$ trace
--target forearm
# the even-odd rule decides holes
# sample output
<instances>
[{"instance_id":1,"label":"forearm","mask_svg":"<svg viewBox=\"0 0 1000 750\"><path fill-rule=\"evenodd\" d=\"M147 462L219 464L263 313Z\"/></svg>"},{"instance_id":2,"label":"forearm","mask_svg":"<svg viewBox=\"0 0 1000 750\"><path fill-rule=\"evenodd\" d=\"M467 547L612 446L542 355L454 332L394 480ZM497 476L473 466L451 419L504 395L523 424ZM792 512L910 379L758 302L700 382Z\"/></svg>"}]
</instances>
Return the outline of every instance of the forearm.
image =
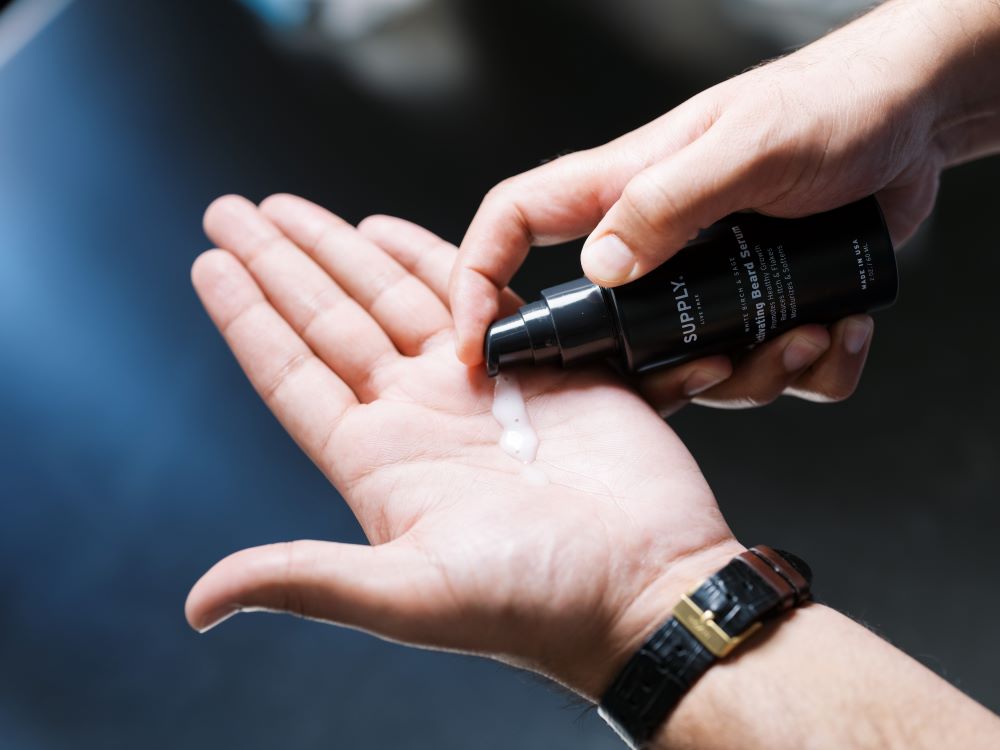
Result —
<instances>
[{"instance_id":1,"label":"forearm","mask_svg":"<svg viewBox=\"0 0 1000 750\"><path fill-rule=\"evenodd\" d=\"M941 3L937 13L952 13L956 32L964 37L964 44L956 48L945 65L944 88L952 92L946 95L942 118L938 124L937 141L951 165L979 157L1000 152L1000 2L996 0L968 0L953 9L948 8L949 3Z\"/></svg>"},{"instance_id":2,"label":"forearm","mask_svg":"<svg viewBox=\"0 0 1000 750\"><path fill-rule=\"evenodd\" d=\"M1000 0L888 0L871 11L781 61L794 68L821 67L831 60L843 61L845 74L858 73L854 80L866 83L860 108L853 88L832 86L830 96L845 98L844 116L851 119L842 126L864 132L862 124L868 115L893 130L894 145L900 147L914 139L922 143L926 157L945 167L1000 151ZM885 158L888 154L870 153L867 158Z\"/></svg>"},{"instance_id":3,"label":"forearm","mask_svg":"<svg viewBox=\"0 0 1000 750\"><path fill-rule=\"evenodd\" d=\"M811 748L852 749L991 748L1000 747L1000 719L907 656L850 619L824 606L812 605L799 610L757 635L737 656L716 664L699 680L677 708L657 738L655 748L712 750L733 748L777 750Z\"/></svg>"},{"instance_id":4,"label":"forearm","mask_svg":"<svg viewBox=\"0 0 1000 750\"><path fill-rule=\"evenodd\" d=\"M922 91L921 96L934 116L931 128L932 146L939 150L946 165L953 165L1000 151L1000 0L891 0L874 12L884 14L889 28L888 39L880 39L888 54L899 54L895 61L902 76L915 75Z\"/></svg>"}]
</instances>

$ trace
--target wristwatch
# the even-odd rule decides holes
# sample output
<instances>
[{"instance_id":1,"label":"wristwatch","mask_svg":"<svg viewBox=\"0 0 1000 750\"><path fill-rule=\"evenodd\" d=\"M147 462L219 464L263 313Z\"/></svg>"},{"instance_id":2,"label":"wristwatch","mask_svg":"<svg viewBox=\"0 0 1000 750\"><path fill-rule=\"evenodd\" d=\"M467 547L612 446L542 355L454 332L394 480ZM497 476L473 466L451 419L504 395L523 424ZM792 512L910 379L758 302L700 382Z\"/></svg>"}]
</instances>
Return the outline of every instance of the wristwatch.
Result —
<instances>
[{"instance_id":1,"label":"wristwatch","mask_svg":"<svg viewBox=\"0 0 1000 750\"><path fill-rule=\"evenodd\" d=\"M671 617L648 639L617 676L602 698L599 713L625 741L635 748L642 748L653 736L672 710L695 682L715 661L725 657L762 626L762 622L809 600L812 574L808 564L792 554L760 545L747 550L682 598L673 609Z\"/></svg>"}]
</instances>

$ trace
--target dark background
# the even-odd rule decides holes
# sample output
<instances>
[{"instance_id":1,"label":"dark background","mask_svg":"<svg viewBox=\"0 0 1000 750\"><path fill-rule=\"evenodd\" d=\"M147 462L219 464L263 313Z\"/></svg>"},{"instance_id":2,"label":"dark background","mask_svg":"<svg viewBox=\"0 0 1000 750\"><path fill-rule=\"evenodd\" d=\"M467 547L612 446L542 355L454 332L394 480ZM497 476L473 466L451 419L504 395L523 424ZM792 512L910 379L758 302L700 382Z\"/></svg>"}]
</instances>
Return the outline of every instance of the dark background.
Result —
<instances>
[{"instance_id":1,"label":"dark background","mask_svg":"<svg viewBox=\"0 0 1000 750\"><path fill-rule=\"evenodd\" d=\"M364 635L285 617L243 616L202 638L188 629L181 610L189 586L216 560L240 547L301 537L363 539L340 499L260 404L189 288L188 266L207 243L200 229L201 210L218 194L237 191L257 200L278 190L304 194L354 221L376 211L403 215L457 242L484 192L498 180L567 150L595 145L649 120L719 78L776 51L763 41L714 66L662 64L569 3L525 0L464 5L456 14L475 62L475 76L457 91L393 96L373 92L335 60L265 29L241 6L222 0L91 0L74 4L0 71L0 740L0 748L466 748L620 747L608 728L538 680L483 660L411 650ZM878 316L876 340L862 388L847 404L821 407L790 400L751 413L685 409L672 422L698 458L739 538L797 550L813 563L821 598L862 620L992 709L1000 709L996 666L998 490L996 284L1000 271L996 222L1000 165L995 159L946 174L937 212L919 239L901 253L902 293L898 306ZM525 294L577 274L576 247L536 251L515 285Z\"/></svg>"}]
</instances>

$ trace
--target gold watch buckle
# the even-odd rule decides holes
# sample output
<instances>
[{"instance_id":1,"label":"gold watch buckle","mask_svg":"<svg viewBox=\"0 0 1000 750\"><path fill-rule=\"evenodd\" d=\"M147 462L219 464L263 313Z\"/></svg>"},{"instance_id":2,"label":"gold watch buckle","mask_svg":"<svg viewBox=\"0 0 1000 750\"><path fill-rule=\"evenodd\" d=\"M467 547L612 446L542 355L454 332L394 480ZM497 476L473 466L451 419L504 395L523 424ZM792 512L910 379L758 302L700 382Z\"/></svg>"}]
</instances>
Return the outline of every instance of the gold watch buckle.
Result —
<instances>
[{"instance_id":1,"label":"gold watch buckle","mask_svg":"<svg viewBox=\"0 0 1000 750\"><path fill-rule=\"evenodd\" d=\"M732 636L725 632L714 620L714 612L710 610L703 610L694 603L688 595L684 595L673 610L673 616L706 648L714 655L720 658L726 656L737 646L761 627L761 622L755 622L741 634Z\"/></svg>"}]
</instances>

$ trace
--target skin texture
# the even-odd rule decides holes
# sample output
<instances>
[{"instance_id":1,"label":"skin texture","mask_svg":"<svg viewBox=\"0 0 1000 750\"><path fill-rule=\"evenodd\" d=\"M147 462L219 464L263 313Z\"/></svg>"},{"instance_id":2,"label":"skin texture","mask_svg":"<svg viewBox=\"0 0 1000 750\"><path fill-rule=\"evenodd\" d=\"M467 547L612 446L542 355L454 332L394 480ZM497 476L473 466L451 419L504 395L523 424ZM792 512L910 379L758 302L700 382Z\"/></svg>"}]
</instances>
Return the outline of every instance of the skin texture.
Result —
<instances>
[{"instance_id":1,"label":"skin texture","mask_svg":"<svg viewBox=\"0 0 1000 750\"><path fill-rule=\"evenodd\" d=\"M831 209L871 194L878 196L895 243L902 243L914 233L934 205L941 170L1000 147L1000 56L996 54L1000 9L994 0L943 3L939 0L893 1L809 46L708 89L650 123L607 144L560 158L500 183L486 195L462 242L460 259L451 278L450 295L456 322L458 355L468 366L479 364L484 330L498 315L497 298L533 245L550 245L589 235L581 254L582 269L594 282L610 287L638 278L672 256L700 229L737 210L752 210L780 217L799 217ZM784 393L816 401L837 401L850 395L858 383L871 340L872 320L859 315L826 329L813 325L794 329L735 363L726 357L706 358L651 377L640 388L663 413L673 412L694 397L697 403L725 408L764 405ZM599 260L610 239L611 250L631 249L632 256L615 275ZM790 347L798 348L800 356L787 356Z\"/></svg>"},{"instance_id":2,"label":"skin texture","mask_svg":"<svg viewBox=\"0 0 1000 750\"><path fill-rule=\"evenodd\" d=\"M373 547L306 541L242 551L218 564L193 588L186 607L191 625L201 630L238 609L282 609L367 630L384 637L429 646L490 654L556 677L595 697L642 633L660 618L661 606L739 550L687 448L639 396L608 372L537 371L521 378L530 417L541 441L537 462L552 484L536 488L520 477L521 465L497 446L501 430L491 413L492 383L481 369L470 370L455 359L445 287L456 249L410 223L384 217L366 220L359 231L319 207L292 196L274 196L258 207L239 197L220 198L206 211L205 229L220 248L200 256L191 273L198 294L258 392L300 446L335 485L358 518Z\"/></svg>"},{"instance_id":3,"label":"skin texture","mask_svg":"<svg viewBox=\"0 0 1000 750\"><path fill-rule=\"evenodd\" d=\"M192 588L185 610L190 624L202 632L241 610L281 611L357 628L414 645L479 653L544 674L594 701L680 597L740 552L692 456L648 404L608 372L540 369L523 378L528 414L541 439L538 460L552 484L538 488L520 477L520 465L497 446L500 428L490 413L491 385L480 369L469 370L454 359L445 286L456 249L410 223L387 217L369 218L357 230L319 207L292 196L273 196L259 207L233 195L214 202L205 217L206 230L220 247L201 255L191 271L196 290L255 388L290 434L332 482L358 518L372 545L303 540L242 550L218 562ZM653 745L664 748L870 748L997 747L1000 720L850 619L813 604L766 628L733 656L712 668L682 701Z\"/></svg>"}]
</instances>

